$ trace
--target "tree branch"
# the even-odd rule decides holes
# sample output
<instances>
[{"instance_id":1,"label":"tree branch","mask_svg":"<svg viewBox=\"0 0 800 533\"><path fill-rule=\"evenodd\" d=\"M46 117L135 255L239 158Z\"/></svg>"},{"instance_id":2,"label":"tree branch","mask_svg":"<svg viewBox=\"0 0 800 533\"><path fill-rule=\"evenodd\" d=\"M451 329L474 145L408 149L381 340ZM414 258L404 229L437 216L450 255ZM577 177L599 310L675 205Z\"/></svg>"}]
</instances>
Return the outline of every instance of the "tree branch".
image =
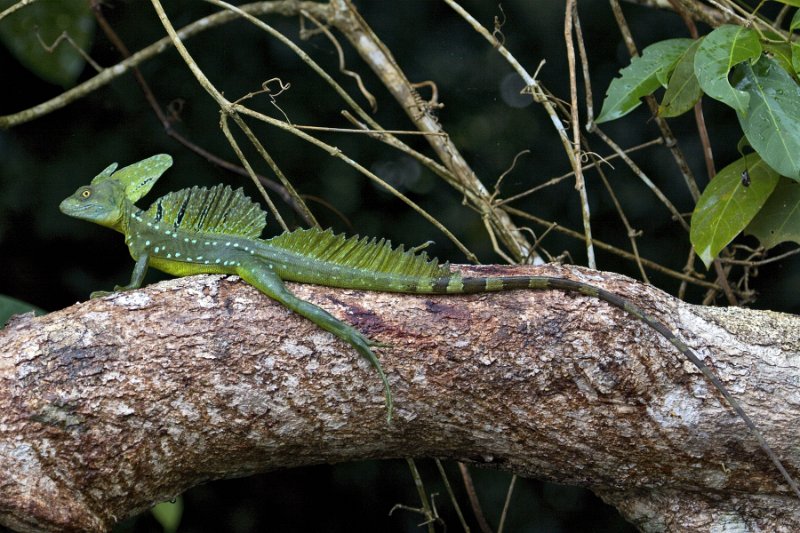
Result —
<instances>
[{"instance_id":1,"label":"tree branch","mask_svg":"<svg viewBox=\"0 0 800 533\"><path fill-rule=\"evenodd\" d=\"M756 442L715 391L666 341L630 316L595 299L552 291L521 291L469 296L409 296L291 285L297 295L322 306L390 347L380 352L396 398L395 422L387 427L381 385L372 368L347 345L271 301L236 278L200 276L163 282L146 288L79 304L40 318L18 317L0 335L0 523L21 531L104 531L121 519L207 480L310 464L391 457L440 457L486 465L522 475L591 488L644 530L706 530L733 524L770 531L800 529L800 503L792 498ZM672 327L706 359L755 420L787 467L797 476L800 405L800 318L771 312L693 307L624 277L580 268L472 267L468 272L505 275L537 273L586 280L631 299Z\"/></svg>"}]
</instances>

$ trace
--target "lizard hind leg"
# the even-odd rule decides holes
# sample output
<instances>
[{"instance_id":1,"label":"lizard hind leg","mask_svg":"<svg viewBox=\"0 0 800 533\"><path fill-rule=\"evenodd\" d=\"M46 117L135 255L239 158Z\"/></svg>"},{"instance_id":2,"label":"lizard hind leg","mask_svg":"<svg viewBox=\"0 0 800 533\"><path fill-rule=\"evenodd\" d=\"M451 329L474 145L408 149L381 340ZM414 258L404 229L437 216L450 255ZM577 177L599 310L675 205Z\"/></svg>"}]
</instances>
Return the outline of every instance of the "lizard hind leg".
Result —
<instances>
[{"instance_id":1,"label":"lizard hind leg","mask_svg":"<svg viewBox=\"0 0 800 533\"><path fill-rule=\"evenodd\" d=\"M323 329L332 333L352 346L375 368L384 386L385 403L387 410L387 422L391 423L393 407L393 398L388 380L377 357L372 348L383 346L370 340L353 327L334 317L330 313L315 305L297 297L288 290L278 275L272 271L270 266L267 262L255 259L240 263L237 269L237 275L264 294L311 321Z\"/></svg>"}]
</instances>

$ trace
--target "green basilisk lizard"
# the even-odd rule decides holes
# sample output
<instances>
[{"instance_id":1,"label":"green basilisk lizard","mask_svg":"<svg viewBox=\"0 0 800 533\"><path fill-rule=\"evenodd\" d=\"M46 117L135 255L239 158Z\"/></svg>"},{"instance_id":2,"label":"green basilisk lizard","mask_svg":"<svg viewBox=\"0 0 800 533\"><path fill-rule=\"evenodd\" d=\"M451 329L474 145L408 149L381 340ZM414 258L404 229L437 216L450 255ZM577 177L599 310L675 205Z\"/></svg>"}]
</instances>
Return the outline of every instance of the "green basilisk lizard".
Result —
<instances>
[{"instance_id":1,"label":"green basilisk lizard","mask_svg":"<svg viewBox=\"0 0 800 533\"><path fill-rule=\"evenodd\" d=\"M491 277L465 277L421 253L395 248L387 241L345 236L316 229L299 229L265 240L259 238L266 223L266 213L239 190L219 185L209 189L195 187L170 193L158 199L145 212L135 206L172 163L170 155L160 154L118 170L115 162L59 205L62 213L109 227L123 233L131 255L136 262L130 283L115 290L127 290L140 287L149 266L177 276L205 273L235 274L262 292L350 344L373 365L383 383L389 422L393 408L392 395L387 378L372 348L379 345L322 309L293 295L285 286L283 280L343 288L402 293L461 294L521 289L559 289L601 299L639 319L664 337L703 373L744 422L799 498L800 489L738 402L696 353L663 324L646 314L640 307L613 293L591 285L563 278L535 276ZM97 291L92 297L109 294Z\"/></svg>"}]
</instances>

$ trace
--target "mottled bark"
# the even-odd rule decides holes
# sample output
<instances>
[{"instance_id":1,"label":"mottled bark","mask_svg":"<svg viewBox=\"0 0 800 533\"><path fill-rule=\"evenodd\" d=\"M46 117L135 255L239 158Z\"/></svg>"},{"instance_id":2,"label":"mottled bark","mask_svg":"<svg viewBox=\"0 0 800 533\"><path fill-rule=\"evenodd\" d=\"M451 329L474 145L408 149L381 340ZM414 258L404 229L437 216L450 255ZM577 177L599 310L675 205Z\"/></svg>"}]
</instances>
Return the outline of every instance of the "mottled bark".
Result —
<instances>
[{"instance_id":1,"label":"mottled bark","mask_svg":"<svg viewBox=\"0 0 800 533\"><path fill-rule=\"evenodd\" d=\"M381 384L372 368L347 345L271 301L236 278L200 276L160 283L147 288L79 304L40 318L20 317L0 333L0 523L21 531L102 531L125 517L206 480L309 464L405 456L449 458L496 467L524 476L589 487L646 531L707 530L734 526L772 531L800 529L800 502L790 496L778 473L723 399L673 347L640 322L596 299L554 291L524 291L468 296L408 296L292 285L292 290L390 346L379 351L393 388L396 408L392 425L386 423ZM710 364L758 424L791 472L798 477L800 424L800 318L768 312L693 307L624 277L578 269L483 267L481 273L533 273L570 277L600 285L630 298L675 329Z\"/></svg>"}]
</instances>

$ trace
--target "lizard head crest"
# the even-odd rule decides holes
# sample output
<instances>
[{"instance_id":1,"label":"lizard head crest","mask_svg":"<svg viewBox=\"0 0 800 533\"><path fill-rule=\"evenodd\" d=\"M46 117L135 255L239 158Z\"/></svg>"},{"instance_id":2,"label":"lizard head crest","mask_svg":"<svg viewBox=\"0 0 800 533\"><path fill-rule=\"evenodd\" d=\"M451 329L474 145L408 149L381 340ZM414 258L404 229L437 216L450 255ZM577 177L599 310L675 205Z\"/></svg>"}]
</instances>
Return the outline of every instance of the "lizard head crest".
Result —
<instances>
[{"instance_id":1,"label":"lizard head crest","mask_svg":"<svg viewBox=\"0 0 800 533\"><path fill-rule=\"evenodd\" d=\"M117 181L124 189L125 196L133 203L145 196L159 178L172 164L172 157L166 154L159 154L117 170L117 162L110 165L93 179L91 183L94 185L109 181Z\"/></svg>"}]
</instances>

